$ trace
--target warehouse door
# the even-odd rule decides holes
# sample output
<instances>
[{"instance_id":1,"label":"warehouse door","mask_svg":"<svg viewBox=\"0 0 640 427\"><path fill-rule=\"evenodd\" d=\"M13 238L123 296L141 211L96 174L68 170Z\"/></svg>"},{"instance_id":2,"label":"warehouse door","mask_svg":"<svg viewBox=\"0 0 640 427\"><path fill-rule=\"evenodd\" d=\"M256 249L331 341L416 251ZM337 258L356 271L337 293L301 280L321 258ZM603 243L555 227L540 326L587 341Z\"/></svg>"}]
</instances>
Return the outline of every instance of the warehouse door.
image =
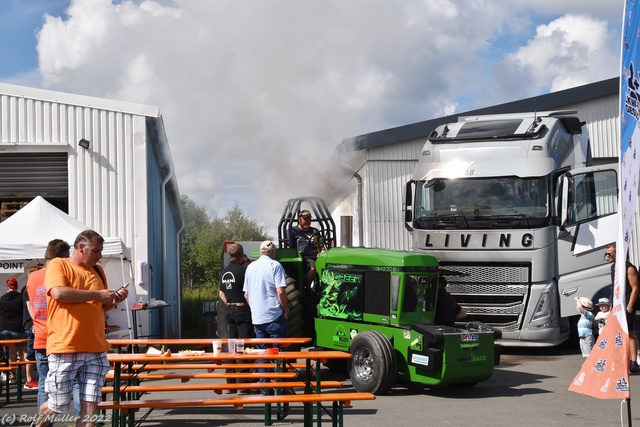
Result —
<instances>
[{"instance_id":1,"label":"warehouse door","mask_svg":"<svg viewBox=\"0 0 640 427\"><path fill-rule=\"evenodd\" d=\"M68 153L50 153L0 153L0 222L10 216L38 195L42 196L46 200L68 214Z\"/></svg>"}]
</instances>

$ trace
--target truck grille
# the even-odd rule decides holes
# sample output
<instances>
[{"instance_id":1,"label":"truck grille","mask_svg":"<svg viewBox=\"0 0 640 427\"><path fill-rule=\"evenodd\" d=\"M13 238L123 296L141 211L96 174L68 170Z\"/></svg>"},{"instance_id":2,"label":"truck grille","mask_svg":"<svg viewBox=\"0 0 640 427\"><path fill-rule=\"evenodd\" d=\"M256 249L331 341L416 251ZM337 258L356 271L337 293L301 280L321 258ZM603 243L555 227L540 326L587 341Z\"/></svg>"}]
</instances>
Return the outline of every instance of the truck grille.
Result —
<instances>
[{"instance_id":1,"label":"truck grille","mask_svg":"<svg viewBox=\"0 0 640 427\"><path fill-rule=\"evenodd\" d=\"M468 312L468 321L480 321L507 331L515 331L521 328L530 286L530 265L459 265L442 263L441 268L446 270L443 274L447 279L448 284L447 289L461 306Z\"/></svg>"}]
</instances>

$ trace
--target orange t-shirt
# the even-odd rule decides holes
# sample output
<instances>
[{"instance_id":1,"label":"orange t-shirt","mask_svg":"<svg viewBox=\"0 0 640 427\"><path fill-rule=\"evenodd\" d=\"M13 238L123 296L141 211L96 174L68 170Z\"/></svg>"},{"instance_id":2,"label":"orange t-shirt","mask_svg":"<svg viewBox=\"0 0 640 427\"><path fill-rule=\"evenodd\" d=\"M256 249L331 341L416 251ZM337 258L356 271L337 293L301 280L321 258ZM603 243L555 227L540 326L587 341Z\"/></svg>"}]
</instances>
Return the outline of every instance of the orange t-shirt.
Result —
<instances>
[{"instance_id":1,"label":"orange t-shirt","mask_svg":"<svg viewBox=\"0 0 640 427\"><path fill-rule=\"evenodd\" d=\"M43 268L34 272L29 275L26 290L29 296L29 300L33 310L33 321L35 329L35 334L33 347L36 349L46 349L47 335L47 307L46 292L44 283L46 268Z\"/></svg>"},{"instance_id":2,"label":"orange t-shirt","mask_svg":"<svg viewBox=\"0 0 640 427\"><path fill-rule=\"evenodd\" d=\"M50 292L53 287L66 286L77 289L92 290L106 289L107 285L91 266L87 268L72 263L66 258L56 258L49 263L45 276L45 286L47 294L48 317L47 354L58 353L105 352L110 349L105 334L105 326L104 311L102 303L95 301L76 303L61 302L51 297ZM98 265L101 275L107 280L103 269Z\"/></svg>"}]
</instances>

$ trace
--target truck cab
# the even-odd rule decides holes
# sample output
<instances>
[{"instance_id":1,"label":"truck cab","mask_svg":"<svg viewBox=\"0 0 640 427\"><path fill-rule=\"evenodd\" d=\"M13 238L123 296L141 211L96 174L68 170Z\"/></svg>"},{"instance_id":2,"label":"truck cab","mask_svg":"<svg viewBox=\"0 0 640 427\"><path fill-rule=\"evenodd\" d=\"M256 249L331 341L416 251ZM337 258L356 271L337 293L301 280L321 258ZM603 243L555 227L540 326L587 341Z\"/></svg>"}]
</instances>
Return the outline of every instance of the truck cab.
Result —
<instances>
[{"instance_id":1,"label":"truck cab","mask_svg":"<svg viewBox=\"0 0 640 427\"><path fill-rule=\"evenodd\" d=\"M547 346L560 344L569 337L570 316L576 315L574 296L603 297L609 283L609 266L603 259L605 245L616 239L617 165L593 167L587 129L574 110L500 115L461 117L458 122L441 126L432 132L423 147L421 158L406 189L405 208L405 225L412 235L412 251L434 255L442 266L457 275L448 278L448 290L465 309L470 319L480 321L503 330L501 344L520 346Z\"/></svg>"}]
</instances>

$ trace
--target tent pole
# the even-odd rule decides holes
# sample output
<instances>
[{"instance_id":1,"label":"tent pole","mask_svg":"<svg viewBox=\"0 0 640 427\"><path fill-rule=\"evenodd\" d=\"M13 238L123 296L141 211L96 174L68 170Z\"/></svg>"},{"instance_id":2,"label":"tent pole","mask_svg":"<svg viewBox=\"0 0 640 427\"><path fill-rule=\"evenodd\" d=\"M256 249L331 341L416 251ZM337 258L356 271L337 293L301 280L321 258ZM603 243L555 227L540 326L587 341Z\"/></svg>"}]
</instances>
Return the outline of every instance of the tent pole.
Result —
<instances>
[{"instance_id":1,"label":"tent pole","mask_svg":"<svg viewBox=\"0 0 640 427\"><path fill-rule=\"evenodd\" d=\"M125 307L127 320L127 324L129 333L129 338L131 339L133 338L132 329L130 307L128 302L128 298L124 301L125 303ZM124 269L124 259L123 254L120 254L121 265L122 277L122 282L124 285L126 278L125 279ZM130 276L133 277L133 271L130 271Z\"/></svg>"}]
</instances>

